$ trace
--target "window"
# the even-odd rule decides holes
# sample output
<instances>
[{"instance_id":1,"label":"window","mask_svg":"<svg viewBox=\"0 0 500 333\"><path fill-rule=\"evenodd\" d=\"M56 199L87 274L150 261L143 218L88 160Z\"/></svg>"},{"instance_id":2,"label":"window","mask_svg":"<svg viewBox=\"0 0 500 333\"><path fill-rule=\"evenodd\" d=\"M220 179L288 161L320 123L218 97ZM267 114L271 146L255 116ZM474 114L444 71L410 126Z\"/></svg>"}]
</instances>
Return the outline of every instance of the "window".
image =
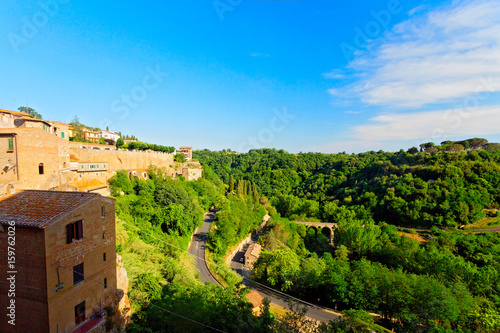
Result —
<instances>
[{"instance_id":1,"label":"window","mask_svg":"<svg viewBox=\"0 0 500 333\"><path fill-rule=\"evenodd\" d=\"M83 302L75 306L75 325L79 325L81 323L85 321L85 301L83 301Z\"/></svg>"},{"instance_id":2,"label":"window","mask_svg":"<svg viewBox=\"0 0 500 333\"><path fill-rule=\"evenodd\" d=\"M104 278L104 287L106 290L107 286L107 278Z\"/></svg>"},{"instance_id":3,"label":"window","mask_svg":"<svg viewBox=\"0 0 500 333\"><path fill-rule=\"evenodd\" d=\"M61 132L61 138L65 138L65 133L63 132Z\"/></svg>"},{"instance_id":4,"label":"window","mask_svg":"<svg viewBox=\"0 0 500 333\"><path fill-rule=\"evenodd\" d=\"M67 244L74 242L72 241L74 240L78 240L83 238L83 225L82 220L80 220L67 225L66 224Z\"/></svg>"},{"instance_id":5,"label":"window","mask_svg":"<svg viewBox=\"0 0 500 333\"><path fill-rule=\"evenodd\" d=\"M41 163L39 165L39 174L42 175L44 174L44 165L45 164Z\"/></svg>"},{"instance_id":6,"label":"window","mask_svg":"<svg viewBox=\"0 0 500 333\"><path fill-rule=\"evenodd\" d=\"M73 267L73 275L74 285L75 285L83 281L84 281L84 264L82 263Z\"/></svg>"},{"instance_id":7,"label":"window","mask_svg":"<svg viewBox=\"0 0 500 333\"><path fill-rule=\"evenodd\" d=\"M105 216L105 208L103 205L101 208L101 217L104 218Z\"/></svg>"},{"instance_id":8,"label":"window","mask_svg":"<svg viewBox=\"0 0 500 333\"><path fill-rule=\"evenodd\" d=\"M46 127L44 123L43 126L43 130L46 130Z\"/></svg>"},{"instance_id":9,"label":"window","mask_svg":"<svg viewBox=\"0 0 500 333\"><path fill-rule=\"evenodd\" d=\"M14 143L13 138L8 138L8 150L14 150Z\"/></svg>"},{"instance_id":10,"label":"window","mask_svg":"<svg viewBox=\"0 0 500 333\"><path fill-rule=\"evenodd\" d=\"M103 253L103 261L106 262L106 253Z\"/></svg>"}]
</instances>

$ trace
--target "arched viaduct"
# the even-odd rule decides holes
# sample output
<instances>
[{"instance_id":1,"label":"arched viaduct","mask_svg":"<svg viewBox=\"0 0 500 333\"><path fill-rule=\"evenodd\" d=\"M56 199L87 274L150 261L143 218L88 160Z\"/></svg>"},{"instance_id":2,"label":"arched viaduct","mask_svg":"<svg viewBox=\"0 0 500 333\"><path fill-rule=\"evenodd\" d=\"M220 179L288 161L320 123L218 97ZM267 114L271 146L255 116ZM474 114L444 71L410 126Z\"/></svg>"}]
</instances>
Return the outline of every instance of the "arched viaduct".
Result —
<instances>
[{"instance_id":1,"label":"arched viaduct","mask_svg":"<svg viewBox=\"0 0 500 333\"><path fill-rule=\"evenodd\" d=\"M337 223L315 222L302 222L296 221L295 223L304 225L315 230L317 236L318 230L330 239L330 242L333 246L334 235L334 231L337 226Z\"/></svg>"}]
</instances>

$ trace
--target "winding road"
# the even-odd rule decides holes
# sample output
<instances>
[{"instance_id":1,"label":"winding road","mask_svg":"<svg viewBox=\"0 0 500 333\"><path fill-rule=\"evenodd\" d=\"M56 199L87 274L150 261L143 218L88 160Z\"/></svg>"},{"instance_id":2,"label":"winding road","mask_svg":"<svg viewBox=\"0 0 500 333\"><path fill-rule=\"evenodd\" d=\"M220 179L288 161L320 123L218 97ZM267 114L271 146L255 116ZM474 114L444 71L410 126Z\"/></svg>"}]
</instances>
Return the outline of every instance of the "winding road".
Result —
<instances>
[{"instance_id":1,"label":"winding road","mask_svg":"<svg viewBox=\"0 0 500 333\"><path fill-rule=\"evenodd\" d=\"M219 284L213 276L209 270L206 264L205 259L205 251L207 239L211 224L215 217L215 213L209 212L204 215L204 221L203 226L195 231L191 245L188 250L189 254L193 255L196 260L196 266L200 273L200 278L204 283L208 282L214 285L218 285Z\"/></svg>"},{"instance_id":2,"label":"winding road","mask_svg":"<svg viewBox=\"0 0 500 333\"><path fill-rule=\"evenodd\" d=\"M192 255L196 257L196 266L200 273L200 278L204 283L208 282L215 285L219 284L210 272L204 259L205 257L205 249L209 230L214 218L214 213L205 213L203 226L195 232L192 243L188 251ZM244 277L244 284L252 290L256 290L262 297L266 297L274 304L284 308L288 308L287 300L286 296L280 296L273 292L265 290L265 288L256 286L245 276L249 274L248 270L243 268L243 266L239 261L244 254L244 250L236 254L231 263L231 268ZM319 307L311 306L307 306L308 310L306 316L319 321L327 322L335 319L339 317L339 315L327 310L322 309ZM256 239L253 240L255 243Z\"/></svg>"}]
</instances>

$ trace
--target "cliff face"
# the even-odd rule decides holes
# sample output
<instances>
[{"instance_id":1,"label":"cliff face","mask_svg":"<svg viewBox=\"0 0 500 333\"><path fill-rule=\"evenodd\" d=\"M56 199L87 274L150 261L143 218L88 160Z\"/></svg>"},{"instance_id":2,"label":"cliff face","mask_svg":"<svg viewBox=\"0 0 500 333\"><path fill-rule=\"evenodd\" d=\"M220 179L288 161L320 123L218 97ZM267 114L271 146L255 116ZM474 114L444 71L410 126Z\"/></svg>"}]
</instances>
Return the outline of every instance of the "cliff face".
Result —
<instances>
[{"instance_id":1,"label":"cliff face","mask_svg":"<svg viewBox=\"0 0 500 333\"><path fill-rule=\"evenodd\" d=\"M117 288L123 291L124 295L120 300L118 305L118 309L115 320L119 323L119 330L124 331L126 326L131 320L131 309L127 292L128 294L129 280L128 282L127 272L123 266L123 264L121 256L117 254Z\"/></svg>"}]
</instances>

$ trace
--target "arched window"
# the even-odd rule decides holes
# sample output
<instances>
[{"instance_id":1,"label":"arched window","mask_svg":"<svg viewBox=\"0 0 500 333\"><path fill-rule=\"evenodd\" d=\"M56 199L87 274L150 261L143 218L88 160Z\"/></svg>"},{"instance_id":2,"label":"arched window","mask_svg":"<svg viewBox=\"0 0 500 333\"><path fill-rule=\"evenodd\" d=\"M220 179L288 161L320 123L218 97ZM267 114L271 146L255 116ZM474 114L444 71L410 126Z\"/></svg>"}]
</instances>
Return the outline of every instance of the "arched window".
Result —
<instances>
[{"instance_id":1,"label":"arched window","mask_svg":"<svg viewBox=\"0 0 500 333\"><path fill-rule=\"evenodd\" d=\"M44 165L45 164L41 163L39 165L39 173L40 175L44 174Z\"/></svg>"}]
</instances>

